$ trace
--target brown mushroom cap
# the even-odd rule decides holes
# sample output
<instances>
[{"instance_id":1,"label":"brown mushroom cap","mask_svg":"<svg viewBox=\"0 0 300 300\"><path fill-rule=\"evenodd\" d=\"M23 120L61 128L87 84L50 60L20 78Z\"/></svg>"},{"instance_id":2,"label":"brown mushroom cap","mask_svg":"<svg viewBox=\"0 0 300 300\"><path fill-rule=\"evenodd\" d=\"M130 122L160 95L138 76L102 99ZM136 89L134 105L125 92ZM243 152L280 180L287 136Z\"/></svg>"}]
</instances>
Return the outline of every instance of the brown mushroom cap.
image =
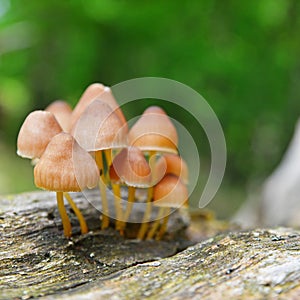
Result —
<instances>
[{"instance_id":1,"label":"brown mushroom cap","mask_svg":"<svg viewBox=\"0 0 300 300\"><path fill-rule=\"evenodd\" d=\"M69 104L64 101L60 100L58 100L53 102L48 106L46 107L45 111L48 111L54 114L55 117L62 128L64 132L69 132L71 124L71 119L72 109Z\"/></svg>"},{"instance_id":2,"label":"brown mushroom cap","mask_svg":"<svg viewBox=\"0 0 300 300\"><path fill-rule=\"evenodd\" d=\"M153 205L161 207L171 207L178 208L182 206L187 206L188 196L188 191L186 187L177 176L172 175L168 174L154 187L154 193L153 198L154 200Z\"/></svg>"},{"instance_id":3,"label":"brown mushroom cap","mask_svg":"<svg viewBox=\"0 0 300 300\"><path fill-rule=\"evenodd\" d=\"M120 148L127 146L127 134L126 129L116 114L108 104L98 100L94 100L86 109L77 122L71 132L81 147L88 151L95 151L107 149Z\"/></svg>"},{"instance_id":4,"label":"brown mushroom cap","mask_svg":"<svg viewBox=\"0 0 300 300\"><path fill-rule=\"evenodd\" d=\"M95 100L99 100L108 104L111 108L117 115L123 124L127 131L127 122L125 118L123 113L114 97L110 88L103 85L99 83L94 83L89 86L84 92L74 109L71 118L71 127L73 127L87 107Z\"/></svg>"},{"instance_id":5,"label":"brown mushroom cap","mask_svg":"<svg viewBox=\"0 0 300 300\"><path fill-rule=\"evenodd\" d=\"M99 100L108 104L116 114L118 116L122 123L126 128L126 130L128 130L127 123L126 119L122 111L112 93L111 89L108 87L104 87L104 91L99 95L96 98L96 100Z\"/></svg>"},{"instance_id":6,"label":"brown mushroom cap","mask_svg":"<svg viewBox=\"0 0 300 300\"><path fill-rule=\"evenodd\" d=\"M44 153L37 164L34 169L34 177L35 185L43 189L60 192L80 191L86 188L93 188L98 184L99 176L99 170L93 158L82 148L78 144L74 138L69 134L65 133L61 133L52 138Z\"/></svg>"},{"instance_id":7,"label":"brown mushroom cap","mask_svg":"<svg viewBox=\"0 0 300 300\"><path fill-rule=\"evenodd\" d=\"M176 129L171 121L165 112L160 107L152 106L147 108L139 119L134 125L129 132L129 144L133 146L139 147L143 151L157 151L164 152L177 153L178 138Z\"/></svg>"},{"instance_id":8,"label":"brown mushroom cap","mask_svg":"<svg viewBox=\"0 0 300 300\"><path fill-rule=\"evenodd\" d=\"M105 86L102 84L98 83L94 83L90 85L89 85L84 92L79 100L72 113L71 120L71 127L75 126L74 125L78 120L81 115L89 105L92 101L94 101L96 97L103 93Z\"/></svg>"},{"instance_id":9,"label":"brown mushroom cap","mask_svg":"<svg viewBox=\"0 0 300 300\"><path fill-rule=\"evenodd\" d=\"M161 175L161 171L159 170L163 170L165 167L165 175L170 174L172 174L180 178L184 184L188 184L188 168L186 162L179 156L175 154L165 153L158 159L155 165L155 169L154 173L158 175L159 176Z\"/></svg>"},{"instance_id":10,"label":"brown mushroom cap","mask_svg":"<svg viewBox=\"0 0 300 300\"><path fill-rule=\"evenodd\" d=\"M22 157L32 159L41 157L51 139L56 135L62 131L62 129L55 117L51 112L41 111L34 111L28 115L21 127L18 135L17 144L17 154Z\"/></svg>"},{"instance_id":11,"label":"brown mushroom cap","mask_svg":"<svg viewBox=\"0 0 300 300\"><path fill-rule=\"evenodd\" d=\"M114 159L112 164L110 168L110 177L113 182L121 182L131 186L143 188L149 187L151 184L151 170L141 150L135 147L129 147L123 149Z\"/></svg>"}]
</instances>

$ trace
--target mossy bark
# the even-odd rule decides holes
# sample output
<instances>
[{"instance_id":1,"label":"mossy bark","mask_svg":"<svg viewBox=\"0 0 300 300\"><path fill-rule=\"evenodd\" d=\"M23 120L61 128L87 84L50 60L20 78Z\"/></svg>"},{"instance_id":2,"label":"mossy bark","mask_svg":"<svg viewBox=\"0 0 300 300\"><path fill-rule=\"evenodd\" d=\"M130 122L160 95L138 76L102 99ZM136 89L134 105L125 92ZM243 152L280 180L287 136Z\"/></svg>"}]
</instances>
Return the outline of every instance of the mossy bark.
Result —
<instances>
[{"instance_id":1,"label":"mossy bark","mask_svg":"<svg viewBox=\"0 0 300 300\"><path fill-rule=\"evenodd\" d=\"M63 237L61 224L55 204L55 196L50 193L34 193L8 197L0 199L0 299L27 299L37 297L48 299L140 299L144 298L157 299L272 299L300 298L300 232L290 229L259 229L245 232L233 231L215 235L216 232L227 228L224 224L216 222L212 218L196 217L192 218L192 226L186 231L186 218L177 213L172 216L168 234L163 241L138 241L121 237L111 228L104 231L100 230L99 212L78 195L75 200L85 216L91 231L85 235L80 235L80 229L76 222L76 218L71 218L74 235L69 241ZM132 224L128 229L133 232L137 230L136 225Z\"/></svg>"}]
</instances>

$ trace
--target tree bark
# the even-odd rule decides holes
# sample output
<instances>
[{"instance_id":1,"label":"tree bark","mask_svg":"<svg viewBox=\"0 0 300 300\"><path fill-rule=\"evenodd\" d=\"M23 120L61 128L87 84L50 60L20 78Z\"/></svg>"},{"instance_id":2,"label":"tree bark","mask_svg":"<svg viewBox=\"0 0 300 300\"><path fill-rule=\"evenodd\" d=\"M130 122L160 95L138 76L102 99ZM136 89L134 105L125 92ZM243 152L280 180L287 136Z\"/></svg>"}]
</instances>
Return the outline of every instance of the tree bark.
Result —
<instances>
[{"instance_id":1,"label":"tree bark","mask_svg":"<svg viewBox=\"0 0 300 300\"><path fill-rule=\"evenodd\" d=\"M55 197L51 193L30 193L0 199L0 299L26 299L40 297L44 299L140 299L144 298L155 299L278 299L296 299L300 297L300 231L285 228L273 229L258 229L242 232L234 230L215 235L217 231L228 230L227 226L210 218L194 217L190 227L186 232L187 217L174 212L168 229L169 233L163 241L145 241L141 242L131 239L125 239L111 228L104 231L100 230L99 212L79 195L74 199L86 218L91 231L85 235L80 235L80 229L72 212L68 210L72 221L74 236L69 240L63 237L61 224L56 207ZM135 232L139 226L130 223L129 232Z\"/></svg>"}]
</instances>

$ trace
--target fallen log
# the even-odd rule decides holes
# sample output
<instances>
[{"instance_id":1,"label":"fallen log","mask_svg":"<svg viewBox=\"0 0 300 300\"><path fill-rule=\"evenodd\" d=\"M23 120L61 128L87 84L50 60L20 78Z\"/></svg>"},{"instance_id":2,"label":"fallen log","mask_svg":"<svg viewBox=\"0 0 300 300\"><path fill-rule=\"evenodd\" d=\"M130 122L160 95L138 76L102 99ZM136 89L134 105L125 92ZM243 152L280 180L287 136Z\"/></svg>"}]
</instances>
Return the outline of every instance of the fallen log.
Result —
<instances>
[{"instance_id":1,"label":"fallen log","mask_svg":"<svg viewBox=\"0 0 300 300\"><path fill-rule=\"evenodd\" d=\"M78 194L75 201L86 217L90 230L88 234L80 235L80 229L75 217L71 218L74 235L70 240L64 238L53 193L38 192L8 197L1 197L0 202L0 299L27 299L40 297L44 299L140 299L144 298L155 299L267 299L296 299L300 297L300 231L286 228L272 229L258 229L240 232L236 230L215 235L215 233L229 228L209 219L205 220L194 217L190 228L186 231L187 217L177 212L172 215L168 234L163 241L139 241L124 238L111 228L104 231L100 230L99 212L82 197ZM137 225L130 223L129 230L135 232ZM68 207L68 214L73 214Z\"/></svg>"}]
</instances>

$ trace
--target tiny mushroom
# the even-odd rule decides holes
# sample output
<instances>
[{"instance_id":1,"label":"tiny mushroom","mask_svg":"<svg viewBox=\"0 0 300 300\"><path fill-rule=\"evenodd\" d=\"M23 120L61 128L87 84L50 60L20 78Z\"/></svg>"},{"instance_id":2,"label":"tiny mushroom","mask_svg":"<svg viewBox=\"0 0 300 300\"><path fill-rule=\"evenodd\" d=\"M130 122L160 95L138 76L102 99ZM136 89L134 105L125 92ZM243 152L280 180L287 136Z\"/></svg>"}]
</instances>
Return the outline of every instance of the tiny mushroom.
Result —
<instances>
[{"instance_id":1,"label":"tiny mushroom","mask_svg":"<svg viewBox=\"0 0 300 300\"><path fill-rule=\"evenodd\" d=\"M155 164L157 152L162 153L173 153L177 154L178 137L176 129L166 113L162 108L155 106L150 106L144 111L142 115L129 131L129 144L140 148L143 152L148 154L151 167L153 169L153 164ZM143 239L148 227L148 219L151 213L151 200L153 196L153 187L149 187L147 201L147 206L143 220L143 223L138 234L138 239ZM157 175L153 174L154 179Z\"/></svg>"},{"instance_id":2,"label":"tiny mushroom","mask_svg":"<svg viewBox=\"0 0 300 300\"><path fill-rule=\"evenodd\" d=\"M155 106L151 106L145 110L142 115L129 131L129 144L133 146L139 147L143 152L152 152L150 151L158 152L177 153L178 138L176 129L164 110L159 107Z\"/></svg>"},{"instance_id":3,"label":"tiny mushroom","mask_svg":"<svg viewBox=\"0 0 300 300\"><path fill-rule=\"evenodd\" d=\"M80 222L81 232L86 233L88 229L84 218L70 196L67 192L76 192L81 191L86 188L92 188L97 185L99 178L99 171L95 162L91 156L82 148L79 145L71 135L66 133L61 133L52 138L45 151L34 169L34 177L35 185L40 188L56 192L57 202L62 221L65 236L70 237L72 233L71 224L65 209L63 197L65 196Z\"/></svg>"},{"instance_id":4,"label":"tiny mushroom","mask_svg":"<svg viewBox=\"0 0 300 300\"><path fill-rule=\"evenodd\" d=\"M99 100L94 100L84 111L72 129L72 134L78 142L86 151L95 153L96 162L100 171L99 189L101 194L103 215L102 216L102 229L109 227L109 211L106 190L105 180L104 165L102 154L104 154L108 168L111 164L111 151L114 149L119 149L127 146L127 129L117 115L109 105Z\"/></svg>"},{"instance_id":5,"label":"tiny mushroom","mask_svg":"<svg viewBox=\"0 0 300 300\"><path fill-rule=\"evenodd\" d=\"M160 219L163 218L163 222L161 226L160 230L157 234L156 239L160 239L162 237L166 230L168 219L170 212L170 208L178 208L183 206L186 207L188 206L188 191L186 186L182 182L179 177L171 174L167 174L154 188L153 205L159 207L159 211L156 220L155 220L151 229L148 233L147 239L152 239L160 224Z\"/></svg>"},{"instance_id":6,"label":"tiny mushroom","mask_svg":"<svg viewBox=\"0 0 300 300\"><path fill-rule=\"evenodd\" d=\"M122 222L116 222L117 227L121 232L125 229L126 223L129 217L132 210L133 205L135 198L135 188L148 188L151 184L151 171L150 167L145 158L143 154L139 148L130 146L132 147L125 148L118 154L116 155L110 168L110 176L113 186L115 197L115 205L117 209L117 220L122 219ZM122 183L128 185L128 200L125 212L123 216L119 209L119 204L118 197L120 200L119 192L114 186L119 183Z\"/></svg>"},{"instance_id":7,"label":"tiny mushroom","mask_svg":"<svg viewBox=\"0 0 300 300\"><path fill-rule=\"evenodd\" d=\"M38 110L30 113L26 118L20 129L17 140L17 154L22 157L32 159L37 159L41 157L51 139L56 135L62 131L62 129L55 117L51 112L49 112Z\"/></svg>"},{"instance_id":8,"label":"tiny mushroom","mask_svg":"<svg viewBox=\"0 0 300 300\"><path fill-rule=\"evenodd\" d=\"M73 127L87 107L95 100L99 100L109 105L113 111L117 114L123 125L127 128L127 123L123 113L114 97L110 88L105 86L100 83L94 83L88 86L79 100L72 113L71 120L71 127Z\"/></svg>"}]
</instances>

